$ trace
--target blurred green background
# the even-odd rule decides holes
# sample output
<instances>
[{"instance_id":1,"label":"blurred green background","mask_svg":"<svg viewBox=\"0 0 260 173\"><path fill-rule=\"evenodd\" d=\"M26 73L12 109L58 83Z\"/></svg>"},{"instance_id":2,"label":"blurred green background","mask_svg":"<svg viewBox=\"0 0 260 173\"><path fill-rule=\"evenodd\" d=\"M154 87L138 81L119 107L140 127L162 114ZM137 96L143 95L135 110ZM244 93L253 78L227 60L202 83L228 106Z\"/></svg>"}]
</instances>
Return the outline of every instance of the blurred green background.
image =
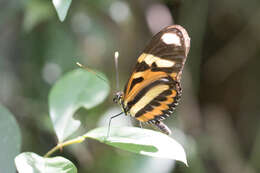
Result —
<instances>
[{"instance_id":1,"label":"blurred green background","mask_svg":"<svg viewBox=\"0 0 260 173\"><path fill-rule=\"evenodd\" d=\"M255 173L260 172L260 103L259 99L260 77L260 58L260 0L241 1L237 0L132 0L127 1L109 0L74 0L64 22L60 22L51 1L41 0L0 0L0 103L7 107L15 116L22 133L22 151L30 151L43 155L56 144L57 140L48 114L48 94L52 86L59 77L67 72L79 67L74 63L78 61L89 67L103 72L110 79L112 90L110 95L104 103L91 110L80 109L75 116L83 122L81 133L100 125L108 125L107 117L119 111L119 107L111 102L112 94L115 90L115 71L113 57L115 51L119 51L120 88L122 89L138 57L153 35L165 26L173 24L179 24L185 27L191 38L191 48L182 78L183 96L175 114L165 121L173 131L173 137L184 145L188 156L189 168L182 163L169 160L150 158L119 150L91 140L65 148L55 155L61 155L71 160L77 167L79 173L101 173L105 172L118 173L142 172L157 173L179 172L184 173ZM116 125L123 123L135 122L128 117L123 116L114 120L112 124Z\"/></svg>"}]
</instances>

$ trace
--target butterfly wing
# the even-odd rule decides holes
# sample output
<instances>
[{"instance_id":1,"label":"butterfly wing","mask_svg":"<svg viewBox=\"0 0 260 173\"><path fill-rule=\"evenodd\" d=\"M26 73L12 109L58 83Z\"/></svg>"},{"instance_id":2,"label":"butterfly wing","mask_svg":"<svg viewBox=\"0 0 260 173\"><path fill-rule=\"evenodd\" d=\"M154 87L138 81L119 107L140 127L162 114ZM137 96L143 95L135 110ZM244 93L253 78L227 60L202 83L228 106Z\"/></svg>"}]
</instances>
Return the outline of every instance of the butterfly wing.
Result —
<instances>
[{"instance_id":1,"label":"butterfly wing","mask_svg":"<svg viewBox=\"0 0 260 173\"><path fill-rule=\"evenodd\" d=\"M132 74L129 79L124 91L123 105L130 114L141 122L156 122L154 121L164 119L165 116L169 116L172 112L177 103L180 96L181 90L179 83L181 74L190 46L190 39L185 29L177 25L173 25L165 28L154 36L139 58Z\"/></svg>"},{"instance_id":2,"label":"butterfly wing","mask_svg":"<svg viewBox=\"0 0 260 173\"><path fill-rule=\"evenodd\" d=\"M172 76L173 76L177 75L176 80L180 80L181 73L185 63L190 46L190 39L188 35L186 30L182 27L178 25L173 25L165 28L154 36L151 41L145 49L144 52L146 55L143 59L141 56L138 60L138 62L145 62L151 66L153 72L154 71L163 71L167 73Z\"/></svg>"}]
</instances>

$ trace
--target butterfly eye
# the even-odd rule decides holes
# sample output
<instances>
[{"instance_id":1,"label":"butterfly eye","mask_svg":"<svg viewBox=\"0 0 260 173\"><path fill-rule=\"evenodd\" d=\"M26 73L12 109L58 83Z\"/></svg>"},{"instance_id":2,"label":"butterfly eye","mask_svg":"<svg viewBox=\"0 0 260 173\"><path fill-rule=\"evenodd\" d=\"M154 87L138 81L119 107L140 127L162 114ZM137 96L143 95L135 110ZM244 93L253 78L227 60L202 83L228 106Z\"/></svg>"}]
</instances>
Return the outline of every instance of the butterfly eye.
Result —
<instances>
[{"instance_id":1,"label":"butterfly eye","mask_svg":"<svg viewBox=\"0 0 260 173\"><path fill-rule=\"evenodd\" d=\"M116 95L115 95L113 99L114 104L115 103L118 103L118 99Z\"/></svg>"},{"instance_id":2,"label":"butterfly eye","mask_svg":"<svg viewBox=\"0 0 260 173\"><path fill-rule=\"evenodd\" d=\"M114 95L113 102L115 103L119 103L122 98L123 93L122 92L118 92Z\"/></svg>"}]
</instances>

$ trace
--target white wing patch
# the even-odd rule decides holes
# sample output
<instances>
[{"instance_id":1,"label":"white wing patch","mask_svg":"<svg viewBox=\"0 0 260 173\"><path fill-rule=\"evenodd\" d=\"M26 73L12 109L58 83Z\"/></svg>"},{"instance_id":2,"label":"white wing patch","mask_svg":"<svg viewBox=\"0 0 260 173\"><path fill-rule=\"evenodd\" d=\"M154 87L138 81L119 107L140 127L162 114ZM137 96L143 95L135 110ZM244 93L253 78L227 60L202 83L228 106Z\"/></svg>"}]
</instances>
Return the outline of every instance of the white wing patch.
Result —
<instances>
[{"instance_id":1,"label":"white wing patch","mask_svg":"<svg viewBox=\"0 0 260 173\"><path fill-rule=\"evenodd\" d=\"M162 68L164 67L168 68L166 67L170 67L174 66L175 62L173 61L161 59L160 59L156 61L157 66Z\"/></svg>"},{"instance_id":2,"label":"white wing patch","mask_svg":"<svg viewBox=\"0 0 260 173\"><path fill-rule=\"evenodd\" d=\"M144 58L145 63L150 66L155 62L157 66L161 68L165 67L168 68L166 67L171 67L176 63L173 61L167 60L154 56L150 54L146 54L148 55Z\"/></svg>"},{"instance_id":3,"label":"white wing patch","mask_svg":"<svg viewBox=\"0 0 260 173\"><path fill-rule=\"evenodd\" d=\"M164 43L169 44L173 44L177 46L181 46L181 41L179 36L173 33L165 33L161 38Z\"/></svg>"}]
</instances>

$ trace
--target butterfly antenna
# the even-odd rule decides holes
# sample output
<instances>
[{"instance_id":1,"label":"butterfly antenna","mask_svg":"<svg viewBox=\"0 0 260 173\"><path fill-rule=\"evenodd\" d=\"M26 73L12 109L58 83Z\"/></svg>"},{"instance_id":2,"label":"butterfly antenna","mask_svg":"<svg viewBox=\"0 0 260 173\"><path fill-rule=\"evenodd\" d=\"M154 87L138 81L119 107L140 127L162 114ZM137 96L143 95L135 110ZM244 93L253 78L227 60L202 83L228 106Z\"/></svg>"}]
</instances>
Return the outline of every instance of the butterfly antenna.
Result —
<instances>
[{"instance_id":1,"label":"butterfly antenna","mask_svg":"<svg viewBox=\"0 0 260 173\"><path fill-rule=\"evenodd\" d=\"M93 70L83 65L78 62L75 63L81 68L86 70L95 75L100 79L103 80L107 85L108 83L108 81L99 75Z\"/></svg>"},{"instance_id":2,"label":"butterfly antenna","mask_svg":"<svg viewBox=\"0 0 260 173\"><path fill-rule=\"evenodd\" d=\"M119 53L117 50L114 55L114 59L116 72L116 88L118 92L119 90L119 79L118 64Z\"/></svg>"}]
</instances>

